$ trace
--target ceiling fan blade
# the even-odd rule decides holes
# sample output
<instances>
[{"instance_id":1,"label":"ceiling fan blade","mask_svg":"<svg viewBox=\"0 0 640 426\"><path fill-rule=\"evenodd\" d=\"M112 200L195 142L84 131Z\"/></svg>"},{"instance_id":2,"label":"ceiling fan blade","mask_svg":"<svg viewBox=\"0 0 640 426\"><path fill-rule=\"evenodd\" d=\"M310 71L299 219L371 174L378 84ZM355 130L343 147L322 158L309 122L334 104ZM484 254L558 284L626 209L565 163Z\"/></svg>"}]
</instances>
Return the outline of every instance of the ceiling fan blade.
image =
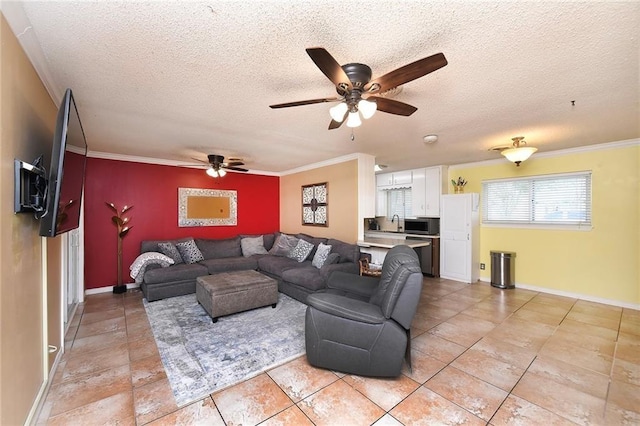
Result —
<instances>
[{"instance_id":1,"label":"ceiling fan blade","mask_svg":"<svg viewBox=\"0 0 640 426\"><path fill-rule=\"evenodd\" d=\"M338 122L338 121L332 119L329 125L328 129L330 130L339 128L345 121L347 117L348 113L348 111L346 111L343 116L342 120Z\"/></svg>"},{"instance_id":2,"label":"ceiling fan blade","mask_svg":"<svg viewBox=\"0 0 640 426\"><path fill-rule=\"evenodd\" d=\"M270 105L270 108L274 109L290 107L306 105L319 103L332 102L342 100L339 98L336 97L332 98L324 98L308 100L302 101L292 102Z\"/></svg>"},{"instance_id":3,"label":"ceiling fan blade","mask_svg":"<svg viewBox=\"0 0 640 426\"><path fill-rule=\"evenodd\" d=\"M232 166L227 167L223 166L222 168L229 170L231 170L243 172L248 172L248 169L241 168Z\"/></svg>"},{"instance_id":4,"label":"ceiling fan blade","mask_svg":"<svg viewBox=\"0 0 640 426\"><path fill-rule=\"evenodd\" d=\"M336 120L331 120L331 121L328 128L330 130L339 128L344 122L344 120L340 122L334 121Z\"/></svg>"},{"instance_id":5,"label":"ceiling fan blade","mask_svg":"<svg viewBox=\"0 0 640 426\"><path fill-rule=\"evenodd\" d=\"M244 163L239 161L234 161L232 162L224 163L224 166L227 167L232 167L244 165Z\"/></svg>"},{"instance_id":6,"label":"ceiling fan blade","mask_svg":"<svg viewBox=\"0 0 640 426\"><path fill-rule=\"evenodd\" d=\"M203 160L196 158L191 157L192 160L197 161L203 164L204 165L210 164L208 162L208 161Z\"/></svg>"},{"instance_id":7,"label":"ceiling fan blade","mask_svg":"<svg viewBox=\"0 0 640 426\"><path fill-rule=\"evenodd\" d=\"M377 110L392 114L404 116L409 116L415 112L417 108L411 105L401 102L392 99L374 96L372 96L367 98L367 100L375 100L377 104Z\"/></svg>"},{"instance_id":8,"label":"ceiling fan blade","mask_svg":"<svg viewBox=\"0 0 640 426\"><path fill-rule=\"evenodd\" d=\"M443 67L448 63L445 57L442 53L438 53L431 56L419 60L404 66L375 79L365 86L365 91L371 89L373 85L379 85L377 92L383 92L406 83L414 80L439 69Z\"/></svg>"},{"instance_id":9,"label":"ceiling fan blade","mask_svg":"<svg viewBox=\"0 0 640 426\"><path fill-rule=\"evenodd\" d=\"M352 88L352 84L349 78L340 65L324 48L316 47L318 48L307 48L306 51L316 65L336 86L340 86L345 88L350 92Z\"/></svg>"}]
</instances>

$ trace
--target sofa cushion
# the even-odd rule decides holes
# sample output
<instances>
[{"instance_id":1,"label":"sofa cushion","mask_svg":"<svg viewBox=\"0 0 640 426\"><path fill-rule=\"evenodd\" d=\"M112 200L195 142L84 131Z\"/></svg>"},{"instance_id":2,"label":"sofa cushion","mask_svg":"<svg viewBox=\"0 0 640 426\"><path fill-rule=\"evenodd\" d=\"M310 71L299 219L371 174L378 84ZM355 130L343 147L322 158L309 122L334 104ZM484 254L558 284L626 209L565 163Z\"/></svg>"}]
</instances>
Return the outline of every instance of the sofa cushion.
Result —
<instances>
[{"instance_id":1,"label":"sofa cushion","mask_svg":"<svg viewBox=\"0 0 640 426\"><path fill-rule=\"evenodd\" d=\"M238 257L242 256L241 240L239 236L234 238L224 239L195 239L196 243L203 255L204 259Z\"/></svg>"},{"instance_id":2,"label":"sofa cushion","mask_svg":"<svg viewBox=\"0 0 640 426\"><path fill-rule=\"evenodd\" d=\"M340 255L339 263L352 262L356 263L359 261L360 253L359 247L355 244L349 244L339 240L335 239L329 239L328 244L332 246L332 252Z\"/></svg>"},{"instance_id":3,"label":"sofa cushion","mask_svg":"<svg viewBox=\"0 0 640 426\"><path fill-rule=\"evenodd\" d=\"M291 250L295 248L298 243L299 239L293 236L285 234L280 234L275 241L273 246L268 253L274 256L287 256Z\"/></svg>"},{"instance_id":4,"label":"sofa cushion","mask_svg":"<svg viewBox=\"0 0 640 426\"><path fill-rule=\"evenodd\" d=\"M327 245L323 243L320 243L317 249L312 261L312 265L318 269L322 267L326 261L331 251L332 247L331 245Z\"/></svg>"},{"instance_id":5,"label":"sofa cushion","mask_svg":"<svg viewBox=\"0 0 640 426\"><path fill-rule=\"evenodd\" d=\"M204 265L207 269L209 274L224 272L246 270L256 270L258 267L257 257L248 257L250 258L239 256L241 257L225 258L209 259L199 262L199 264Z\"/></svg>"},{"instance_id":6,"label":"sofa cushion","mask_svg":"<svg viewBox=\"0 0 640 426\"><path fill-rule=\"evenodd\" d=\"M269 255L265 255L261 257L257 258L259 269L275 276L282 277L282 273L286 270L294 268L300 267L300 263L293 259L286 257Z\"/></svg>"},{"instance_id":7,"label":"sofa cushion","mask_svg":"<svg viewBox=\"0 0 640 426\"><path fill-rule=\"evenodd\" d=\"M241 243L242 255L245 257L249 257L256 254L267 254L267 250L265 249L264 244L263 235L255 237L245 237L241 238Z\"/></svg>"},{"instance_id":8,"label":"sofa cushion","mask_svg":"<svg viewBox=\"0 0 640 426\"><path fill-rule=\"evenodd\" d=\"M337 253L330 253L327 258L323 265L328 265L332 264L339 263L340 259L340 255Z\"/></svg>"},{"instance_id":9,"label":"sofa cushion","mask_svg":"<svg viewBox=\"0 0 640 426\"><path fill-rule=\"evenodd\" d=\"M282 274L282 280L295 284L310 290L314 291L322 289L326 287L325 281L317 268L310 264L308 265L285 270Z\"/></svg>"},{"instance_id":10,"label":"sofa cushion","mask_svg":"<svg viewBox=\"0 0 640 426\"><path fill-rule=\"evenodd\" d=\"M208 275L207 268L203 265L196 263L192 264L183 264L175 265L165 268L148 269L144 275L144 282L148 284L163 283L192 279L202 276Z\"/></svg>"},{"instance_id":11,"label":"sofa cushion","mask_svg":"<svg viewBox=\"0 0 640 426\"><path fill-rule=\"evenodd\" d=\"M176 244L176 248L177 248L184 263L191 264L198 262L204 259L203 255L197 246L194 240L187 241Z\"/></svg>"},{"instance_id":12,"label":"sofa cushion","mask_svg":"<svg viewBox=\"0 0 640 426\"><path fill-rule=\"evenodd\" d=\"M174 264L179 264L184 262L177 248L174 243L168 242L162 242L158 243L158 247L161 253L169 257L173 260Z\"/></svg>"},{"instance_id":13,"label":"sofa cushion","mask_svg":"<svg viewBox=\"0 0 640 426\"><path fill-rule=\"evenodd\" d=\"M307 241L300 239L295 247L288 253L287 257L297 260L298 262L302 262L307 259L311 252L315 248L313 244Z\"/></svg>"}]
</instances>

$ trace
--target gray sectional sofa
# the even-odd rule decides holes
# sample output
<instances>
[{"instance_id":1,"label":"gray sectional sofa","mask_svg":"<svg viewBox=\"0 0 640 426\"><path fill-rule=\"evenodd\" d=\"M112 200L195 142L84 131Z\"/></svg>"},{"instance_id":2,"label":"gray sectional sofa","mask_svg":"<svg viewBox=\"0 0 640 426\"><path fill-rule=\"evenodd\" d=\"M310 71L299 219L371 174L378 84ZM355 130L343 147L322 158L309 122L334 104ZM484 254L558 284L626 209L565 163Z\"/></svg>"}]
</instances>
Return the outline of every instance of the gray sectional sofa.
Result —
<instances>
[{"instance_id":1,"label":"gray sectional sofa","mask_svg":"<svg viewBox=\"0 0 640 426\"><path fill-rule=\"evenodd\" d=\"M141 242L141 253L161 252L159 243L169 242L175 245L192 239L204 259L191 263L181 263L163 267L159 264L148 264L142 275L140 286L145 298L150 301L187 294L195 293L197 277L216 273L252 269L260 272L277 280L279 291L305 303L308 295L325 288L328 277L333 271L341 271L359 274L360 247L335 239L318 238L303 234L299 234L287 237L308 242L307 249L313 244L311 251L303 260L299 261L304 254L296 259L283 254L281 247L278 247L280 232L262 235L264 249L262 254L250 254L248 249L243 253L243 239L254 240L256 236L239 236L227 239L197 239L185 238L177 240L149 240ZM319 268L311 264L320 243L331 246L330 259Z\"/></svg>"}]
</instances>

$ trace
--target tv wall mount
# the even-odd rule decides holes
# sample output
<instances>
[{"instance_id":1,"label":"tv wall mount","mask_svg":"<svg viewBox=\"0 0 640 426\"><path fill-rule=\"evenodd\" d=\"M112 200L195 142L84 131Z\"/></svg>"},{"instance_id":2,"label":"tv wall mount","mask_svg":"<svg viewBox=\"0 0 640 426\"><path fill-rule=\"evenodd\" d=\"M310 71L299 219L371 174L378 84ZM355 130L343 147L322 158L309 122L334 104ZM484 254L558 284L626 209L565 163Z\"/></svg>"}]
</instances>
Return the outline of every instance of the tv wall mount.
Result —
<instances>
[{"instance_id":1,"label":"tv wall mount","mask_svg":"<svg viewBox=\"0 0 640 426\"><path fill-rule=\"evenodd\" d=\"M44 212L45 206L45 197L47 186L46 172L42 165L42 156L40 156L31 164L14 158L14 176L15 180L14 193L14 213L23 213L34 212L37 217Z\"/></svg>"}]
</instances>

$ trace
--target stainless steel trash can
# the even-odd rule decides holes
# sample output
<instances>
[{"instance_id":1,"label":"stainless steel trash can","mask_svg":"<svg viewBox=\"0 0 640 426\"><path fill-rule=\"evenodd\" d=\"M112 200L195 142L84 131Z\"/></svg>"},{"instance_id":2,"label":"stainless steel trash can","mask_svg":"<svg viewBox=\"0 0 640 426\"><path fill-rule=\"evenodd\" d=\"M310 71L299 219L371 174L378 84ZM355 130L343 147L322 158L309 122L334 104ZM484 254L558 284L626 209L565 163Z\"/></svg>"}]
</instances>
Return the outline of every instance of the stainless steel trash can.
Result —
<instances>
[{"instance_id":1,"label":"stainless steel trash can","mask_svg":"<svg viewBox=\"0 0 640 426\"><path fill-rule=\"evenodd\" d=\"M516 254L515 252L495 251L490 251L491 259L491 285L498 288L505 289L515 288L515 260Z\"/></svg>"}]
</instances>

